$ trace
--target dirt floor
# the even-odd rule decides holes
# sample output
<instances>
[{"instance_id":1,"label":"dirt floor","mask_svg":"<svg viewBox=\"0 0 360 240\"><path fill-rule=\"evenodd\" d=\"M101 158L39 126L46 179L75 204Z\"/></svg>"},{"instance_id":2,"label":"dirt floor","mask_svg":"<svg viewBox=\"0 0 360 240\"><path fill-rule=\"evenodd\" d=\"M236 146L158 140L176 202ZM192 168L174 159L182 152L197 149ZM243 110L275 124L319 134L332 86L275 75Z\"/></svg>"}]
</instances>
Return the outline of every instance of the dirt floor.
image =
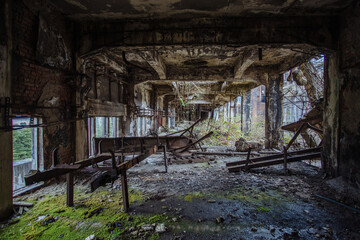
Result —
<instances>
[{"instance_id":1,"label":"dirt floor","mask_svg":"<svg viewBox=\"0 0 360 240\"><path fill-rule=\"evenodd\" d=\"M64 201L65 183L53 184L26 196L19 197L17 200L34 202L34 207L26 210L27 212L14 218L1 226L0 239L93 239L340 239L360 239L360 214L355 211L320 198L322 196L343 202L350 206L359 208L359 199L354 192L350 195L344 191L354 191L340 186L341 180L325 180L318 168L304 163L289 163L290 175L285 175L281 166L276 166L258 169L251 172L229 173L225 166L226 162L237 160L241 157L216 157L211 161L197 163L171 164L165 174L162 155L155 154L128 171L128 177L130 192L130 211L127 215L121 211L121 184L119 179L102 187L91 193L89 186L81 184L83 178L79 177L75 195L75 207L67 208ZM222 149L213 147L208 150L219 151Z\"/></svg>"}]
</instances>

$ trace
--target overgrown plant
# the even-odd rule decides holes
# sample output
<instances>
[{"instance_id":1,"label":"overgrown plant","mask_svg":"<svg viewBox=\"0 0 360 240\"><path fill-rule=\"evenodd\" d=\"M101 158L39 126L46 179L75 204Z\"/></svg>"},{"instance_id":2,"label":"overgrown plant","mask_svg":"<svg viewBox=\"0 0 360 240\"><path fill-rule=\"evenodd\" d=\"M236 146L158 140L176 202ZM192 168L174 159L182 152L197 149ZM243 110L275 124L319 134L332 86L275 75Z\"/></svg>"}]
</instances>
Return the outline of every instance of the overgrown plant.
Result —
<instances>
[{"instance_id":1,"label":"overgrown plant","mask_svg":"<svg viewBox=\"0 0 360 240\"><path fill-rule=\"evenodd\" d=\"M259 121L252 124L251 130L246 136L241 129L241 125L240 118L236 117L233 122L229 121L217 120L207 120L202 122L195 126L194 133L199 137L203 136L209 132L209 131L213 131L213 135L209 138L203 141L203 145L215 146L217 145L234 146L235 142L239 140L242 137L249 141L259 141L261 142L264 137L264 121Z\"/></svg>"}]
</instances>

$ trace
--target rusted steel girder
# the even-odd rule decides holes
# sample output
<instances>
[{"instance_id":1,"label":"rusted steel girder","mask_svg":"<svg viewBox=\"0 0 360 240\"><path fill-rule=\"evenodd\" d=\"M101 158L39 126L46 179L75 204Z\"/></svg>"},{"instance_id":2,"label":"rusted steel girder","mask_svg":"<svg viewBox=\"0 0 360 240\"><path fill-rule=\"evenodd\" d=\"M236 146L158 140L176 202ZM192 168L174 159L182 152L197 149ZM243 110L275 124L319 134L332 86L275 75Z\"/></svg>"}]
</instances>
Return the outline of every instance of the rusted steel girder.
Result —
<instances>
[{"instance_id":1,"label":"rusted steel girder","mask_svg":"<svg viewBox=\"0 0 360 240\"><path fill-rule=\"evenodd\" d=\"M193 142L191 138L184 136L155 136L153 137L128 137L120 138L122 137L116 138L94 138L95 150L95 154L97 154L109 151L109 149L119 152L131 152L141 150L141 147L145 147L157 145L160 146L166 146L168 150L176 148L184 147Z\"/></svg>"}]
</instances>

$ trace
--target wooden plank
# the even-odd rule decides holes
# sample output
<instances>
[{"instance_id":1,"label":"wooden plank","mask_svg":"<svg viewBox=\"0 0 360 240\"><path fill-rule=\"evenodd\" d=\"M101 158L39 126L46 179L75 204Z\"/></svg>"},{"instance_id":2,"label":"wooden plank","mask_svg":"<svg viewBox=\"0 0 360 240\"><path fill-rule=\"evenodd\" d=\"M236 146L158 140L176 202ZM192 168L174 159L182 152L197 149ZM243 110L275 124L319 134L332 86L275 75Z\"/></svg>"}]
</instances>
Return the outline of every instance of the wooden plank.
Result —
<instances>
[{"instance_id":1,"label":"wooden plank","mask_svg":"<svg viewBox=\"0 0 360 240\"><path fill-rule=\"evenodd\" d=\"M287 162L293 162L310 159L317 158L321 157L321 153L309 153L311 154L307 154L289 157L287 158ZM248 169L262 167L273 165L281 164L284 163L284 159L276 159L269 161L256 163L248 165ZM245 165L242 165L238 166L233 166L228 168L230 172L237 172L243 169L245 169Z\"/></svg>"}]
</instances>

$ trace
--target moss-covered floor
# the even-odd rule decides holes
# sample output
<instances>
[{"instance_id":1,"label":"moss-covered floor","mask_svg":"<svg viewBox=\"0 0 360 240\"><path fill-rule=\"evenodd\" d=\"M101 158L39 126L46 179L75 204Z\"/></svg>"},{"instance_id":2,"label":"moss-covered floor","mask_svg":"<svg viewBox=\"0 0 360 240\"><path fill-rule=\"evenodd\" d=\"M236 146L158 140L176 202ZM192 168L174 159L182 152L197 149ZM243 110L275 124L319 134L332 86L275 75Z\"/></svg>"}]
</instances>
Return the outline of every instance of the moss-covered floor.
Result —
<instances>
[{"instance_id":1,"label":"moss-covered floor","mask_svg":"<svg viewBox=\"0 0 360 240\"><path fill-rule=\"evenodd\" d=\"M281 168L268 168L257 172L233 174L228 172L224 167L226 161L231 161L231 158L220 158L208 164L200 163L192 164L170 165L168 173L164 173L162 155L156 155L129 170L128 177L130 192L130 213L123 213L122 206L121 185L119 180L101 187L91 193L88 185L76 184L74 207L67 207L65 203L65 183L55 183L33 193L14 200L34 203L35 204L21 215L15 215L11 220L0 225L0 239L88 239L92 236L97 239L269 239L360 239L360 216L351 211L315 197L314 193L336 198L335 193L331 192L317 175L317 170L304 164L290 164L291 175L283 175Z\"/></svg>"}]
</instances>

